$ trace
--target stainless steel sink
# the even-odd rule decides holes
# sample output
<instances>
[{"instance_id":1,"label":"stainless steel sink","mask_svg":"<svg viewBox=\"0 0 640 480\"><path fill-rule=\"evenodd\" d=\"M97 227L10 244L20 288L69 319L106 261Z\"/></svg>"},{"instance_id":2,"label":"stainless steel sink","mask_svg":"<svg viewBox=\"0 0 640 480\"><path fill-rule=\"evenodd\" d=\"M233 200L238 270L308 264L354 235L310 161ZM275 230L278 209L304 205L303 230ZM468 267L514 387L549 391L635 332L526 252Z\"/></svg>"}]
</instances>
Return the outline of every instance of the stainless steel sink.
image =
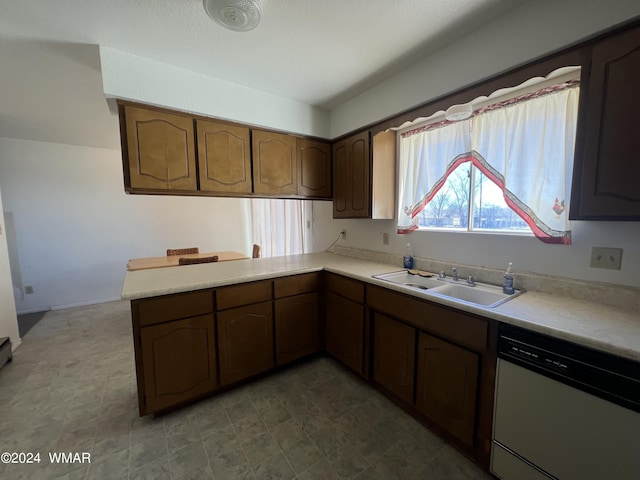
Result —
<instances>
[{"instance_id":1,"label":"stainless steel sink","mask_svg":"<svg viewBox=\"0 0 640 480\"><path fill-rule=\"evenodd\" d=\"M375 275L373 277L408 287L415 290L421 290L426 296L431 295L454 300L458 302L490 308L495 307L521 294L523 292L517 289L514 294L504 294L501 287L477 282L472 286L461 281L456 281L449 279L442 279L425 273L412 275L405 270L401 271Z\"/></svg>"}]
</instances>

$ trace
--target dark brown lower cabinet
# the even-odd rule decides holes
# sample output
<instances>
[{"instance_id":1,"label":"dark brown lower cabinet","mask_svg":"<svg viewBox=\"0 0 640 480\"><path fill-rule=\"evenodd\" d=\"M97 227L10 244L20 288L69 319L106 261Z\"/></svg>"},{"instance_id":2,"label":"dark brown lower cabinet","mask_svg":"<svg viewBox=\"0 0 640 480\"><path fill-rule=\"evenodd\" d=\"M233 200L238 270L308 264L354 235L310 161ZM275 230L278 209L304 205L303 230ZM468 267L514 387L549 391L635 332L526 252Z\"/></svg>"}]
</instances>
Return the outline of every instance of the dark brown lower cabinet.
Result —
<instances>
[{"instance_id":1,"label":"dark brown lower cabinet","mask_svg":"<svg viewBox=\"0 0 640 480\"><path fill-rule=\"evenodd\" d=\"M388 390L409 403L413 403L416 339L416 329L410 326L376 312L374 316L373 331L373 379Z\"/></svg>"},{"instance_id":2,"label":"dark brown lower cabinet","mask_svg":"<svg viewBox=\"0 0 640 480\"><path fill-rule=\"evenodd\" d=\"M230 309L218 313L217 318L220 371L220 385L228 385L268 370L274 367L273 330L272 301Z\"/></svg>"},{"instance_id":3,"label":"dark brown lower cabinet","mask_svg":"<svg viewBox=\"0 0 640 480\"><path fill-rule=\"evenodd\" d=\"M214 390L217 385L214 319L212 314L209 314L140 328L140 340L143 364L144 382L144 397L142 404L145 410L143 414L155 412L194 398Z\"/></svg>"},{"instance_id":4,"label":"dark brown lower cabinet","mask_svg":"<svg viewBox=\"0 0 640 480\"><path fill-rule=\"evenodd\" d=\"M480 361L478 354L420 331L418 348L416 407L430 419L469 446L474 446L474 431L476 423L476 409Z\"/></svg>"},{"instance_id":5,"label":"dark brown lower cabinet","mask_svg":"<svg viewBox=\"0 0 640 480\"><path fill-rule=\"evenodd\" d=\"M318 310L318 296L316 292L275 300L276 361L279 366L292 361L317 352L321 350Z\"/></svg>"},{"instance_id":6,"label":"dark brown lower cabinet","mask_svg":"<svg viewBox=\"0 0 640 480\"><path fill-rule=\"evenodd\" d=\"M325 347L328 352L347 366L359 374L363 372L364 307L364 305L342 297L332 292L327 292L326 302Z\"/></svg>"}]
</instances>

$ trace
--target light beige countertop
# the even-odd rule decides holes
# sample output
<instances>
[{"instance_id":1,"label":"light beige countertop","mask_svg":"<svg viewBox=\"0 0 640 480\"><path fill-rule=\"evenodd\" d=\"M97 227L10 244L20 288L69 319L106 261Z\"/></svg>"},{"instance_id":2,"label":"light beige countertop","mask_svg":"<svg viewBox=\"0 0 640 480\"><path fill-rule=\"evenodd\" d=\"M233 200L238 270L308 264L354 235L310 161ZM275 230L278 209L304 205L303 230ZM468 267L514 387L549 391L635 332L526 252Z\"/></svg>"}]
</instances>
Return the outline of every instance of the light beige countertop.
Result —
<instances>
[{"instance_id":1,"label":"light beige countertop","mask_svg":"<svg viewBox=\"0 0 640 480\"><path fill-rule=\"evenodd\" d=\"M402 270L399 266L324 252L310 254L245 260L126 272L121 299L136 299L208 288L324 270L367 282L471 313L560 338L640 362L640 312L634 308L616 307L564 296L534 291L529 291L494 308L485 308L425 294L410 288L373 278L372 275Z\"/></svg>"}]
</instances>

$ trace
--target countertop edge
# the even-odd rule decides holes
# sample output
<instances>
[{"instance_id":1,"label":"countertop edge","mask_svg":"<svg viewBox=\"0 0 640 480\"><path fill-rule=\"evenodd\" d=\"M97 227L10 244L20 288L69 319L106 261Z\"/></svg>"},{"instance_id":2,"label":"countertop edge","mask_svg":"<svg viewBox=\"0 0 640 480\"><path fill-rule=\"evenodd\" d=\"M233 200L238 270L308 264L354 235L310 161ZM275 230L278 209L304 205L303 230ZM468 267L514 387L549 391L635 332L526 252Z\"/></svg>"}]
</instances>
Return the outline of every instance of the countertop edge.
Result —
<instances>
[{"instance_id":1,"label":"countertop edge","mask_svg":"<svg viewBox=\"0 0 640 480\"><path fill-rule=\"evenodd\" d=\"M319 253L267 259L252 259L221 263L178 267L171 269L177 278L173 278L167 268L126 273L122 293L122 300L131 300L270 279L292 275L323 271L334 273L478 316L524 328L581 345L640 362L640 315L636 312L547 293L530 291L496 307L486 308L439 297L422 294L414 289L371 277L378 274L403 270L397 266L323 252ZM163 280L150 287L140 287L140 284L153 283L154 278Z\"/></svg>"}]
</instances>

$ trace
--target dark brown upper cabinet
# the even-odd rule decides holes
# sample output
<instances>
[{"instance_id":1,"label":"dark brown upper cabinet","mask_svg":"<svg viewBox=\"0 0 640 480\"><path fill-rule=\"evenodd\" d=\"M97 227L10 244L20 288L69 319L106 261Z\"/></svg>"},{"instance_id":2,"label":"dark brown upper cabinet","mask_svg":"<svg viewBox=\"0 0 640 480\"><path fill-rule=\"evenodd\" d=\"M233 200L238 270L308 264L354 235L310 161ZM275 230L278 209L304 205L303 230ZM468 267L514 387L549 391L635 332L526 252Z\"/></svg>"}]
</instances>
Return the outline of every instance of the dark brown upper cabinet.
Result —
<instances>
[{"instance_id":1,"label":"dark brown upper cabinet","mask_svg":"<svg viewBox=\"0 0 640 480\"><path fill-rule=\"evenodd\" d=\"M638 128L637 113L640 107L640 25L598 41L590 48L586 48L582 69L580 101L570 212L570 220L640 220L640 189L637 182L640 177L637 141Z\"/></svg>"},{"instance_id":2,"label":"dark brown upper cabinet","mask_svg":"<svg viewBox=\"0 0 640 480\"><path fill-rule=\"evenodd\" d=\"M290 135L260 130L252 130L253 158L253 171L254 193L268 195L297 195L297 189L296 138Z\"/></svg>"},{"instance_id":3,"label":"dark brown upper cabinet","mask_svg":"<svg viewBox=\"0 0 640 480\"><path fill-rule=\"evenodd\" d=\"M251 154L250 131L248 127L233 125L227 123L197 119L196 121L200 190L215 193L251 194L252 190L251 165Z\"/></svg>"},{"instance_id":4,"label":"dark brown upper cabinet","mask_svg":"<svg viewBox=\"0 0 640 480\"><path fill-rule=\"evenodd\" d=\"M152 109L145 109L127 105L120 109L122 145L126 191L131 191L136 189L174 191L197 191L197 178L193 120L190 116L163 112Z\"/></svg>"},{"instance_id":5,"label":"dark brown upper cabinet","mask_svg":"<svg viewBox=\"0 0 640 480\"><path fill-rule=\"evenodd\" d=\"M393 219L395 215L395 196L396 155L395 132L379 132L371 141L369 131L364 131L333 144L333 218L356 218Z\"/></svg>"},{"instance_id":6,"label":"dark brown upper cabinet","mask_svg":"<svg viewBox=\"0 0 640 480\"><path fill-rule=\"evenodd\" d=\"M323 198L331 198L332 191L331 160L331 147L330 143L321 141L302 138L297 138L297 145L298 190L298 195L306 197Z\"/></svg>"}]
</instances>

